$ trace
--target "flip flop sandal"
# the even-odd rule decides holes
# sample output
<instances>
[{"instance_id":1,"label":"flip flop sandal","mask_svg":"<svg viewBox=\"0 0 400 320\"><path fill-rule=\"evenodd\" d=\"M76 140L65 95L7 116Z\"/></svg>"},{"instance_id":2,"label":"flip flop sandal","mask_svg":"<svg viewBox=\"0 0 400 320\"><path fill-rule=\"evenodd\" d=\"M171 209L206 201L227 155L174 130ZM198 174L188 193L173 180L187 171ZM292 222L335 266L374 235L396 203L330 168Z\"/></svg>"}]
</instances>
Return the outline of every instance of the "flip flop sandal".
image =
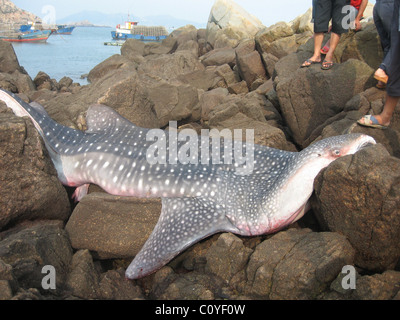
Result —
<instances>
[{"instance_id":1,"label":"flip flop sandal","mask_svg":"<svg viewBox=\"0 0 400 320\"><path fill-rule=\"evenodd\" d=\"M388 128L388 126L386 126L379 124L378 120L372 115L367 115L362 118L363 120L364 118L364 123L363 123L360 121L361 119L357 121L358 124L365 127L369 127L374 128L381 129L383 130Z\"/></svg>"},{"instance_id":2,"label":"flip flop sandal","mask_svg":"<svg viewBox=\"0 0 400 320\"><path fill-rule=\"evenodd\" d=\"M301 68L305 68L309 67L314 64L319 64L322 62L320 61L314 61L310 59L307 59L301 66Z\"/></svg>"},{"instance_id":3,"label":"flip flop sandal","mask_svg":"<svg viewBox=\"0 0 400 320\"><path fill-rule=\"evenodd\" d=\"M325 60L324 61L322 64L321 69L323 70L327 70L331 69L334 65L334 62L329 62Z\"/></svg>"}]
</instances>

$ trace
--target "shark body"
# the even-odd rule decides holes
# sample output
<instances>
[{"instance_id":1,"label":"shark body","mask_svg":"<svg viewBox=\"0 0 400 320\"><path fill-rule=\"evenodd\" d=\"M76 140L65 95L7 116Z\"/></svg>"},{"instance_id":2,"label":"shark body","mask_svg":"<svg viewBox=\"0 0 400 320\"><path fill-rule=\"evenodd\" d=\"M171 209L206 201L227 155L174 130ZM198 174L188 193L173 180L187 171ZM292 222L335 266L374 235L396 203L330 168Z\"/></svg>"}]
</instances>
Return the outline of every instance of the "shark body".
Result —
<instances>
[{"instance_id":1,"label":"shark body","mask_svg":"<svg viewBox=\"0 0 400 320\"><path fill-rule=\"evenodd\" d=\"M229 232L246 236L265 234L278 231L302 217L307 209L307 202L313 191L313 181L319 171L341 156L352 154L368 144L375 144L374 138L360 134L351 134L324 139L299 152L289 152L258 145L241 146L254 153L253 170L245 175L237 175L237 169L243 165L236 162L216 164L150 164L146 153L154 142L146 139L150 129L137 127L110 108L102 105L91 106L87 113L88 130L84 132L60 125L50 118L44 108L36 103L28 104L15 95L0 88L0 99L19 116L29 116L42 137L63 185L77 187L74 196L78 201L86 194L89 184L96 184L112 195L162 198L162 211L158 222L149 238L126 271L126 277L130 279L141 278L156 271L185 249L201 239L218 232ZM181 141L178 147L185 144Z\"/></svg>"}]
</instances>

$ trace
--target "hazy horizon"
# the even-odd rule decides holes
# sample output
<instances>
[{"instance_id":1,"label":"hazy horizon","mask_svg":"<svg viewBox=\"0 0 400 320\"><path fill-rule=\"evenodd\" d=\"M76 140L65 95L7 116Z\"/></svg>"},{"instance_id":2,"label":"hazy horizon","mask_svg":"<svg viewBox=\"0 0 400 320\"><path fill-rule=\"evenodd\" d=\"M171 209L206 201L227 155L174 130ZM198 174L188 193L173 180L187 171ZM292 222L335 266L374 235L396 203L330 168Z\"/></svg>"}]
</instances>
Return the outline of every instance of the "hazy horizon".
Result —
<instances>
[{"instance_id":1,"label":"hazy horizon","mask_svg":"<svg viewBox=\"0 0 400 320\"><path fill-rule=\"evenodd\" d=\"M215 0L171 0L167 2L159 0L151 0L132 4L132 1L126 0L115 0L111 2L102 0L87 0L83 1L71 0L67 2L52 0L12 0L12 2L20 8L31 12L42 18L47 14L42 11L46 6L54 6L57 20L63 19L71 15L79 13L83 11L94 11L111 14L129 14L136 17L142 17L164 15L168 15L178 19L186 20L204 24L207 23L210 12ZM279 21L290 21L307 11L311 6L312 0L282 0L278 1L266 0L239 0L234 1L246 10L246 11L260 19L264 25L268 26Z\"/></svg>"}]
</instances>

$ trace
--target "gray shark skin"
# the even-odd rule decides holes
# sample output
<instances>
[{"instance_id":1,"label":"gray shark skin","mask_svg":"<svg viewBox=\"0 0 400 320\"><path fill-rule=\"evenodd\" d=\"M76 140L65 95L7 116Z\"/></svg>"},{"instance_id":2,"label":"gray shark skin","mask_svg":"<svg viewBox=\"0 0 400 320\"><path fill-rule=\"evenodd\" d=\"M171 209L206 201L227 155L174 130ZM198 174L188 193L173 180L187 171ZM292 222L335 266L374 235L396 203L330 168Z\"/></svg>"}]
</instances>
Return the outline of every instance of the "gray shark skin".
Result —
<instances>
[{"instance_id":1,"label":"gray shark skin","mask_svg":"<svg viewBox=\"0 0 400 320\"><path fill-rule=\"evenodd\" d=\"M74 197L78 200L85 196L88 184L97 184L110 194L125 196L162 197L162 211L158 222L149 238L126 270L126 278L137 279L155 272L192 244L217 232L230 232L245 236L259 235L278 231L302 217L308 208L307 203L313 191L313 182L319 171L341 156L353 154L365 146L376 143L373 138L360 134L351 134L328 138L317 142L300 152L289 152L258 145L240 144L248 152L254 152L253 170L245 175L239 175L236 169L247 166L234 161L229 164L179 164L150 164L146 157L147 151L155 142L146 140L149 129L137 127L108 107L100 105L91 106L87 113L88 130L83 132L63 126L52 120L42 106L36 103L28 104L15 95L0 88L0 99L19 116L28 116L41 135L57 171L59 179L64 185L78 187ZM179 142L178 148L183 146L186 142ZM210 139L210 149L213 143Z\"/></svg>"}]
</instances>

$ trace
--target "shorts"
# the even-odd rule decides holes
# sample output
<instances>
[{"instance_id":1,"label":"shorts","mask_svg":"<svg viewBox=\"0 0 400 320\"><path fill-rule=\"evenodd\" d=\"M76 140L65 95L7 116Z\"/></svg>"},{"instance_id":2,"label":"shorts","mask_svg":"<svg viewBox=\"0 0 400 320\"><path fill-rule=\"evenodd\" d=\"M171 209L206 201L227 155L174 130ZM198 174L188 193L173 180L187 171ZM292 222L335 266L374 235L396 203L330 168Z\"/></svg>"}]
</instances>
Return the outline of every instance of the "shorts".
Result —
<instances>
[{"instance_id":1,"label":"shorts","mask_svg":"<svg viewBox=\"0 0 400 320\"><path fill-rule=\"evenodd\" d=\"M328 32L329 24L330 20L332 20L332 32L340 35L348 31L351 26L350 16L353 15L343 8L347 5L351 6L350 5L350 0L317 0L315 8L314 27L314 33L323 33Z\"/></svg>"}]
</instances>

